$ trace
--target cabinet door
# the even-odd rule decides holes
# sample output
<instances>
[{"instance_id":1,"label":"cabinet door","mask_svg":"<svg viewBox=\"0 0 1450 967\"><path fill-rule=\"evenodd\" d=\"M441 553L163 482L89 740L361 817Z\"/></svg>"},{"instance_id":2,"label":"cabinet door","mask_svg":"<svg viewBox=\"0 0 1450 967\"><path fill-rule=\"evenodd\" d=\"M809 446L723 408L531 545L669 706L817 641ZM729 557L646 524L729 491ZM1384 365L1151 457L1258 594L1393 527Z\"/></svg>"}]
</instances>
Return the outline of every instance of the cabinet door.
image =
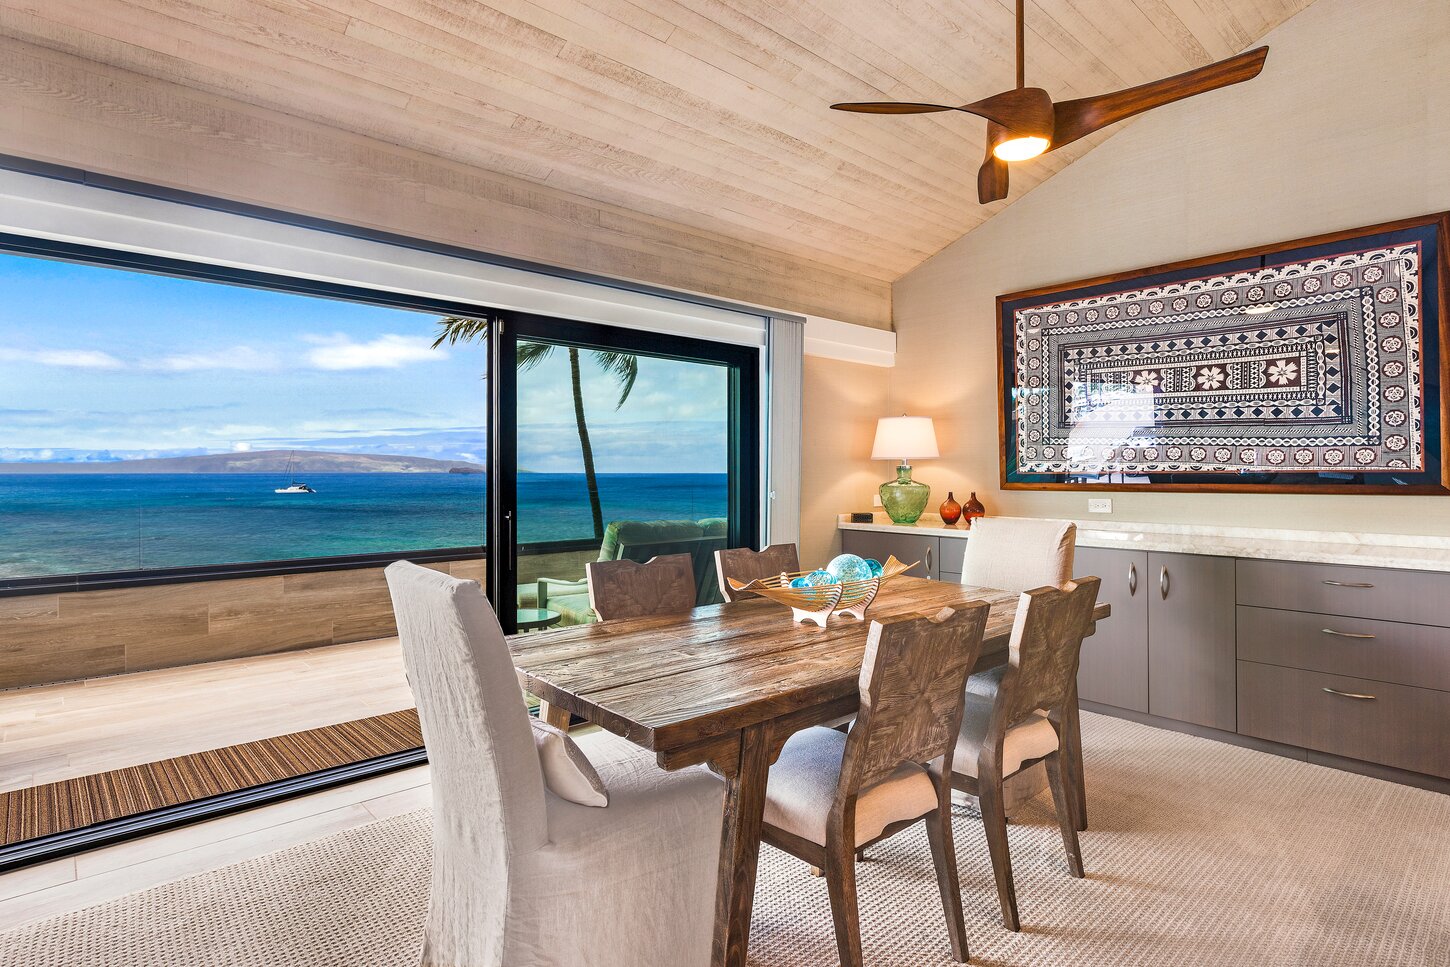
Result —
<instances>
[{"instance_id":1,"label":"cabinet door","mask_svg":"<svg viewBox=\"0 0 1450 967\"><path fill-rule=\"evenodd\" d=\"M1236 730L1236 645L1235 562L1232 558L1150 552L1148 556L1149 642L1149 712L1155 715L1227 731Z\"/></svg>"},{"instance_id":2,"label":"cabinet door","mask_svg":"<svg viewBox=\"0 0 1450 967\"><path fill-rule=\"evenodd\" d=\"M938 549L933 568L935 578L953 583L960 583L966 552L967 538L941 536L938 540Z\"/></svg>"},{"instance_id":3,"label":"cabinet door","mask_svg":"<svg viewBox=\"0 0 1450 967\"><path fill-rule=\"evenodd\" d=\"M1098 602L1111 605L1111 617L1097 623L1096 633L1083 641L1078 679L1079 697L1085 700L1142 712L1149 710L1148 602L1150 587L1147 552L1080 547L1075 550L1074 576L1098 576L1101 580Z\"/></svg>"},{"instance_id":4,"label":"cabinet door","mask_svg":"<svg viewBox=\"0 0 1450 967\"><path fill-rule=\"evenodd\" d=\"M910 576L936 579L938 575L939 553L937 536L904 530L900 533L888 532L843 530L841 534L843 552L884 562L892 555L905 564L920 564L907 572ZM802 561L803 568L809 566ZM827 562L819 562L818 567Z\"/></svg>"}]
</instances>

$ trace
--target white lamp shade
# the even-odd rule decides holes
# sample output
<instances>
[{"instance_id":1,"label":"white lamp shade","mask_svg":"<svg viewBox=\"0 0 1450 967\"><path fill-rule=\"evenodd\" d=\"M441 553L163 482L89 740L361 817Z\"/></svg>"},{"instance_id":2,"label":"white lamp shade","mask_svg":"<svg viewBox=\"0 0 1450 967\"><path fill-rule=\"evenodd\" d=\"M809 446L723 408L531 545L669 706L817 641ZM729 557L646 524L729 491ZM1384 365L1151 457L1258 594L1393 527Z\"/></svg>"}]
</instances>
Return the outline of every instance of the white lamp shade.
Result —
<instances>
[{"instance_id":1,"label":"white lamp shade","mask_svg":"<svg viewBox=\"0 0 1450 967\"><path fill-rule=\"evenodd\" d=\"M900 416L902 417L881 418L878 422L872 453L872 460L904 460L937 458L939 454L932 419L927 417Z\"/></svg>"}]
</instances>

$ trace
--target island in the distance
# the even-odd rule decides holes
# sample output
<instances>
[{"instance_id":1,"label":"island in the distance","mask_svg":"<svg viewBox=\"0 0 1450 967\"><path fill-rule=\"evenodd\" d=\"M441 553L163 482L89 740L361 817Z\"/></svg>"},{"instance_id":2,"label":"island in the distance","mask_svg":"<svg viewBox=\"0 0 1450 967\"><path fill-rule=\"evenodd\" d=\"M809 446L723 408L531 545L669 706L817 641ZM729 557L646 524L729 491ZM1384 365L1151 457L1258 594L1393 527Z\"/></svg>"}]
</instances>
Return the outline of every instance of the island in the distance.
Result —
<instances>
[{"instance_id":1,"label":"island in the distance","mask_svg":"<svg viewBox=\"0 0 1450 967\"><path fill-rule=\"evenodd\" d=\"M342 453L319 451L261 450L174 457L97 461L0 463L0 474L183 474L196 473L291 474L296 476L324 473L447 473L480 474L486 472L483 466L471 462L385 454Z\"/></svg>"}]
</instances>

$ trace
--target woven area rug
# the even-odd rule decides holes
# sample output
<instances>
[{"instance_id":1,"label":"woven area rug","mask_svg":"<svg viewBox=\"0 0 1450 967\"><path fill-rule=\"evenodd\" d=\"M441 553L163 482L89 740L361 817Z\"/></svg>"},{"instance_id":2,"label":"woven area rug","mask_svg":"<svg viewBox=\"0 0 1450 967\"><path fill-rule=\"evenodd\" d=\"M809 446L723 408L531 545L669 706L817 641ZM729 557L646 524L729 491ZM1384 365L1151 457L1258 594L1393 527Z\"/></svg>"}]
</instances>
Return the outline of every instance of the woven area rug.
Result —
<instances>
[{"instance_id":1,"label":"woven area rug","mask_svg":"<svg viewBox=\"0 0 1450 967\"><path fill-rule=\"evenodd\" d=\"M980 820L968 807L956 811L957 838L973 964L1090 967L1113 965L1333 965L1450 965L1450 797L1370 779L1097 715L1083 715L1091 829L1082 837L1088 880L1069 878L1047 797L1034 801L1010 832L1024 930L1018 935L1002 930ZM311 965L413 967L427 891L429 816L425 809L0 934L0 964L32 966ZM925 834L905 834L874 848L859 871L865 960L884 967L923 967L951 964ZM796 860L767 848L762 857L750 962L759 967L799 967L837 963L825 887Z\"/></svg>"}]
</instances>

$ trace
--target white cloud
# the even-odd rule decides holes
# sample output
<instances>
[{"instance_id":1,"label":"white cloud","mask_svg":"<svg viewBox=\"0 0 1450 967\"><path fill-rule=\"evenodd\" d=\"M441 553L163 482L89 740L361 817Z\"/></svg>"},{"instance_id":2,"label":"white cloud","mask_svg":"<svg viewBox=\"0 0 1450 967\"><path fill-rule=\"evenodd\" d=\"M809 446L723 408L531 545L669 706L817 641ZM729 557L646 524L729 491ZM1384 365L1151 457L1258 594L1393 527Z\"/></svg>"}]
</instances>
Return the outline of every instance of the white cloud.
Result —
<instances>
[{"instance_id":1,"label":"white cloud","mask_svg":"<svg viewBox=\"0 0 1450 967\"><path fill-rule=\"evenodd\" d=\"M0 348L0 361L28 362L57 367L97 369L118 369L124 367L122 361L106 353L92 350L24 350Z\"/></svg>"},{"instance_id":2,"label":"white cloud","mask_svg":"<svg viewBox=\"0 0 1450 967\"><path fill-rule=\"evenodd\" d=\"M307 360L316 368L326 370L345 370L383 368L397 368L412 362L447 359L445 350L431 348L431 339L425 336L409 336L397 334L385 334L366 342L356 342L341 333L328 337L305 337L317 346L306 354Z\"/></svg>"},{"instance_id":3,"label":"white cloud","mask_svg":"<svg viewBox=\"0 0 1450 967\"><path fill-rule=\"evenodd\" d=\"M207 370L236 370L251 371L276 369L280 363L275 355L246 346L236 346L225 350L165 356L147 367L170 372L189 372Z\"/></svg>"},{"instance_id":4,"label":"white cloud","mask_svg":"<svg viewBox=\"0 0 1450 967\"><path fill-rule=\"evenodd\" d=\"M239 441L238 442L234 442L232 446L233 452L242 453L252 451L252 446L251 442Z\"/></svg>"}]
</instances>

